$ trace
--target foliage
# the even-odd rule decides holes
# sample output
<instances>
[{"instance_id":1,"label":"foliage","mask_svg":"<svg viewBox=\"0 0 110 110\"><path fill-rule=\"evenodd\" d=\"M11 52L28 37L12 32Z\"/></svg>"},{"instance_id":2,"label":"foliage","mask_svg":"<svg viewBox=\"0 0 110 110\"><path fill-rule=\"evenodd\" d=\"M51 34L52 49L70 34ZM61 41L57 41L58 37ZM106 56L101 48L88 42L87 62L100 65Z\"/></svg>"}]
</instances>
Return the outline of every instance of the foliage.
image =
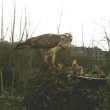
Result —
<instances>
[{"instance_id":1,"label":"foliage","mask_svg":"<svg viewBox=\"0 0 110 110\"><path fill-rule=\"evenodd\" d=\"M73 79L68 79L66 72L66 68L62 68L61 70L56 69L50 70L44 70L43 66L42 55L40 51L41 50L33 50L29 49L21 50L14 50L14 48L12 44L8 42L1 42L0 45L0 70L3 74L3 88L4 94L3 94L5 97L0 96L0 110L25 110L26 105L27 109L28 110L63 110L61 109L68 110L83 110L81 109L88 110L109 110L110 108L110 104L109 106L110 100L110 92L109 94L110 88L110 84L109 80L106 84L102 84L97 85L97 83L89 83L85 81L72 78ZM78 60L78 61L81 65L86 66L91 62L91 58L86 56L77 56L79 55L74 56L74 52L73 54L71 49L62 53L59 52L57 55L57 60L56 64L61 63L65 65L63 66L67 66L70 61L74 58ZM25 96L25 106L23 104L22 106L21 101L16 100L16 97L23 97ZM108 77L110 80L110 77L108 73ZM1 84L0 82L0 86L1 88ZM12 96L14 97L9 97Z\"/></svg>"},{"instance_id":2,"label":"foliage","mask_svg":"<svg viewBox=\"0 0 110 110\"><path fill-rule=\"evenodd\" d=\"M19 92L23 93L24 84L26 79L31 76L34 72L39 70L41 63L40 65L41 61L40 63L41 56L39 50L38 51L34 51L29 49L23 50L14 50L14 48L11 43L5 42L1 42L0 45L0 72L4 73L3 74L3 79L4 87L6 90L6 91L10 92L10 88L12 87L12 83L13 73L14 75L14 82L15 94L16 92L19 93Z\"/></svg>"},{"instance_id":3,"label":"foliage","mask_svg":"<svg viewBox=\"0 0 110 110\"><path fill-rule=\"evenodd\" d=\"M88 83L88 82L77 79L71 78L73 79L69 79L66 74L66 72L65 70L59 71L53 70L55 71L41 71L40 73L36 73L36 76L33 77L28 80L27 83L25 95L25 101L27 108L27 110L106 110L110 109L110 104L109 106L110 100L109 94L110 95L107 84L101 85L100 84L95 86L91 83L93 82Z\"/></svg>"},{"instance_id":4,"label":"foliage","mask_svg":"<svg viewBox=\"0 0 110 110\"><path fill-rule=\"evenodd\" d=\"M0 110L25 110L26 109L23 104L24 104L22 98L20 97L16 97L7 95L5 96L0 96Z\"/></svg>"}]
</instances>

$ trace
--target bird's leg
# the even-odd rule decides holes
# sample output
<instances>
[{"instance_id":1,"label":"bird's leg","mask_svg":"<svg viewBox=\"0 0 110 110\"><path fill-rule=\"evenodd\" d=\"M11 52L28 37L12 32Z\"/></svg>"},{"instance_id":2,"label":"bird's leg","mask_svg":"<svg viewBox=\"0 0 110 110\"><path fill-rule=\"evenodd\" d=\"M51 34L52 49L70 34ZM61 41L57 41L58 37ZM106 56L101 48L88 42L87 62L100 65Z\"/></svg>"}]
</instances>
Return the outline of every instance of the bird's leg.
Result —
<instances>
[{"instance_id":1,"label":"bird's leg","mask_svg":"<svg viewBox=\"0 0 110 110\"><path fill-rule=\"evenodd\" d=\"M56 53L52 54L51 59L50 61L53 67L55 67L55 54Z\"/></svg>"},{"instance_id":2,"label":"bird's leg","mask_svg":"<svg viewBox=\"0 0 110 110\"><path fill-rule=\"evenodd\" d=\"M44 62L47 66L48 64L48 55L44 55Z\"/></svg>"},{"instance_id":3,"label":"bird's leg","mask_svg":"<svg viewBox=\"0 0 110 110\"><path fill-rule=\"evenodd\" d=\"M47 66L51 69L53 67L55 67L55 54L53 53L49 53L51 54L45 54L44 59L45 66L47 67Z\"/></svg>"}]
</instances>

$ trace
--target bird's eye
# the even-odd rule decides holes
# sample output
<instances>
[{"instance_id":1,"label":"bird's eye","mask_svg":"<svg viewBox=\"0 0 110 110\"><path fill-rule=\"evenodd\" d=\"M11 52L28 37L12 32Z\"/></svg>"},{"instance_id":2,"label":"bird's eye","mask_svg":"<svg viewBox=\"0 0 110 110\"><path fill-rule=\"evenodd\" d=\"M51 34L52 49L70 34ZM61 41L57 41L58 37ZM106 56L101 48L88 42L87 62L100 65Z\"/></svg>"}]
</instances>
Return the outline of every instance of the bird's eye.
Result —
<instances>
[{"instance_id":1,"label":"bird's eye","mask_svg":"<svg viewBox=\"0 0 110 110\"><path fill-rule=\"evenodd\" d=\"M66 37L69 37L70 36L69 33L66 33Z\"/></svg>"},{"instance_id":2,"label":"bird's eye","mask_svg":"<svg viewBox=\"0 0 110 110\"><path fill-rule=\"evenodd\" d=\"M72 38L70 38L70 41L72 41Z\"/></svg>"}]
</instances>

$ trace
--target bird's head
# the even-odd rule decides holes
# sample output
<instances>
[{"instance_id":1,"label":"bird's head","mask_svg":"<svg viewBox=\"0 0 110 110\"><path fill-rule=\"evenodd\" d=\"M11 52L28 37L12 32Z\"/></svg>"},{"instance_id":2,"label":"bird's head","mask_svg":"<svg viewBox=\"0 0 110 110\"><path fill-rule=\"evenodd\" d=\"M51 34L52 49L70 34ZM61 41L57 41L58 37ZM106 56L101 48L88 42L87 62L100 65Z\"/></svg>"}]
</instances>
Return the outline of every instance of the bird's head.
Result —
<instances>
[{"instance_id":1,"label":"bird's head","mask_svg":"<svg viewBox=\"0 0 110 110\"><path fill-rule=\"evenodd\" d=\"M67 40L70 42L72 42L72 34L70 33L64 33L64 35L65 35Z\"/></svg>"},{"instance_id":2,"label":"bird's head","mask_svg":"<svg viewBox=\"0 0 110 110\"><path fill-rule=\"evenodd\" d=\"M74 60L72 62L73 66L75 64L77 64L77 62L78 61Z\"/></svg>"}]
</instances>

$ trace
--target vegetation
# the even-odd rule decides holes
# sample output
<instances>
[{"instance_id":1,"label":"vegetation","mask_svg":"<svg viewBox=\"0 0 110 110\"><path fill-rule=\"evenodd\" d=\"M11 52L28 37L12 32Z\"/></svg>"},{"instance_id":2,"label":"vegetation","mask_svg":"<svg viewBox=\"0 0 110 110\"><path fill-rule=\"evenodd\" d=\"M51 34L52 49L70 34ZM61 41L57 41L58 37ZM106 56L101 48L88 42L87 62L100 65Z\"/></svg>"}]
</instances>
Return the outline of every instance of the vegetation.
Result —
<instances>
[{"instance_id":1,"label":"vegetation","mask_svg":"<svg viewBox=\"0 0 110 110\"><path fill-rule=\"evenodd\" d=\"M48 70L43 68L44 63L43 65L41 50L38 49L34 50L29 49L21 50L17 50L19 51L14 50L14 45L16 45L14 36L15 38L16 10L16 4L14 0L14 3L13 18L11 30L10 40L10 42L5 42L4 40L6 36L7 32L10 28L10 27L7 28L5 33L4 31L3 2L2 0L1 21L1 29L0 56L0 110L109 110L110 108L110 67L110 40L105 28L103 27L105 38L108 44L109 50L107 53L106 58L107 56L107 61L105 65L100 65L105 68L108 73L107 76L109 80L108 81L103 83L101 82L95 82L84 80L80 80L73 77L71 79L67 77L66 69L68 65L68 64L71 60L75 59L84 67L85 71L88 66L92 63L93 58L89 55L85 55L81 56L77 54L77 55L72 54L72 49L57 54L57 59L56 64L61 63L65 66L64 67L60 69L57 68L52 70ZM29 33L28 33L30 26L28 23L26 15L26 9L25 12L25 20L23 23L22 18L22 14L21 17L20 26L19 41L23 41L21 40L25 38L27 39L29 37ZM62 11L61 14L59 24L57 28L59 34L62 15Z\"/></svg>"},{"instance_id":2,"label":"vegetation","mask_svg":"<svg viewBox=\"0 0 110 110\"><path fill-rule=\"evenodd\" d=\"M12 44L7 42L1 42L0 45L0 71L3 75L0 75L1 81L0 85L1 89L0 104L1 110L62 110L60 109L69 110L83 110L81 109L88 110L109 110L110 108L110 104L109 106L110 100L110 92L109 94L110 88L110 83L109 81L104 83L100 82L95 82L83 80L75 79L74 77L70 79L67 77L66 68L69 62L73 56L68 55L68 51L64 51L63 54L63 58L61 57L62 53L58 53L57 58L57 64L59 63L63 63L64 67L63 68L59 70L58 68L51 70L44 70L42 67L43 63L42 59L42 55L39 50L34 50L28 49L15 51ZM89 64L89 60L86 64L87 65ZM80 57L78 55L77 60L78 56L80 62Z\"/></svg>"},{"instance_id":3,"label":"vegetation","mask_svg":"<svg viewBox=\"0 0 110 110\"><path fill-rule=\"evenodd\" d=\"M93 86L93 82L89 82L89 85L88 82L81 80L72 78L71 80L69 79L68 78L64 70L60 70L62 71L51 71L51 73L46 72L42 71L40 74L36 74L36 76L28 80L27 87L26 87L25 102L27 106L27 110L40 110L38 109L45 110L85 110L107 110L110 108L109 103L110 103L109 96L110 93L109 92L107 84L101 85L103 84L95 84L95 82Z\"/></svg>"}]
</instances>

